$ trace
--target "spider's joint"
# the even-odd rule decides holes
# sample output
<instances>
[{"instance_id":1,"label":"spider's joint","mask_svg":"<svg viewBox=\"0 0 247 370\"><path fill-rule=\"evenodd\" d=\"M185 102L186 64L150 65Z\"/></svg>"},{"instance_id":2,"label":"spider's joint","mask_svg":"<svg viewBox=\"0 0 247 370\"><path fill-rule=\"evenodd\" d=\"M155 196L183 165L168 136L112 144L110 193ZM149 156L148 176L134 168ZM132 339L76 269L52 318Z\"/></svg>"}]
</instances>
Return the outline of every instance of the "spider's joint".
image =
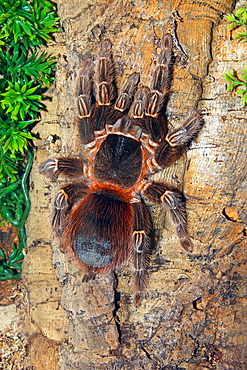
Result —
<instances>
[{"instance_id":1,"label":"spider's joint","mask_svg":"<svg viewBox=\"0 0 247 370\"><path fill-rule=\"evenodd\" d=\"M160 144L156 143L150 139L149 135L146 134L142 132L142 134L140 140L145 146L146 150L150 152L152 154L154 154L156 150L156 149L159 145Z\"/></svg>"},{"instance_id":2,"label":"spider's joint","mask_svg":"<svg viewBox=\"0 0 247 370\"><path fill-rule=\"evenodd\" d=\"M96 144L96 140L94 140L90 142L86 144L85 143L85 147L89 149L93 148Z\"/></svg>"},{"instance_id":3,"label":"spider's joint","mask_svg":"<svg viewBox=\"0 0 247 370\"><path fill-rule=\"evenodd\" d=\"M84 166L83 167L83 177L90 178L92 175L92 168L91 170L90 166L86 165Z\"/></svg>"},{"instance_id":4,"label":"spider's joint","mask_svg":"<svg viewBox=\"0 0 247 370\"><path fill-rule=\"evenodd\" d=\"M109 106L112 104L108 101L100 102L99 100L98 105L101 106Z\"/></svg>"},{"instance_id":5,"label":"spider's joint","mask_svg":"<svg viewBox=\"0 0 247 370\"><path fill-rule=\"evenodd\" d=\"M184 127L181 128L177 130L172 133L168 134L165 139L172 147L179 145L182 138L187 135L187 131Z\"/></svg>"},{"instance_id":6,"label":"spider's joint","mask_svg":"<svg viewBox=\"0 0 247 370\"><path fill-rule=\"evenodd\" d=\"M134 192L133 191L132 197L130 201L130 203L140 203L141 201L139 196Z\"/></svg>"},{"instance_id":7,"label":"spider's joint","mask_svg":"<svg viewBox=\"0 0 247 370\"><path fill-rule=\"evenodd\" d=\"M111 86L110 82L109 82L103 81L105 82L101 82L98 86L98 96L99 100L98 103L100 106L104 105L108 106L111 104L110 97Z\"/></svg>"},{"instance_id":8,"label":"spider's joint","mask_svg":"<svg viewBox=\"0 0 247 370\"><path fill-rule=\"evenodd\" d=\"M159 172L159 170L163 170L162 169L161 165L160 167L155 158L149 158L147 161L147 166L150 171L150 173L155 173L157 169Z\"/></svg>"},{"instance_id":9,"label":"spider's joint","mask_svg":"<svg viewBox=\"0 0 247 370\"><path fill-rule=\"evenodd\" d=\"M91 113L89 109L88 110L88 105L86 101L86 96L84 95L80 95L77 100L79 113L79 118L81 118L90 117Z\"/></svg>"},{"instance_id":10,"label":"spider's joint","mask_svg":"<svg viewBox=\"0 0 247 370\"><path fill-rule=\"evenodd\" d=\"M146 236L146 234L144 230L139 230L141 231L135 231L133 232L133 236L135 241L135 245L134 248L137 253L139 253L143 252L143 248L141 247L143 244L144 239Z\"/></svg>"},{"instance_id":11,"label":"spider's joint","mask_svg":"<svg viewBox=\"0 0 247 370\"><path fill-rule=\"evenodd\" d=\"M174 210L177 208L177 205L175 201L175 198L172 191L168 190L166 190L162 196L160 198L161 202L169 207L169 209Z\"/></svg>"},{"instance_id":12,"label":"spider's joint","mask_svg":"<svg viewBox=\"0 0 247 370\"><path fill-rule=\"evenodd\" d=\"M58 170L58 162L59 164L58 159L54 159L54 164L51 164L51 168L53 165L54 169L54 172L57 172Z\"/></svg>"},{"instance_id":13,"label":"spider's joint","mask_svg":"<svg viewBox=\"0 0 247 370\"><path fill-rule=\"evenodd\" d=\"M68 198L68 194L62 189L60 189L57 196L56 201L56 208L61 210L62 209L66 209L68 205L67 202Z\"/></svg>"},{"instance_id":14,"label":"spider's joint","mask_svg":"<svg viewBox=\"0 0 247 370\"><path fill-rule=\"evenodd\" d=\"M119 112L124 112L124 111L126 108L126 101L130 100L129 99L129 95L127 93L123 92L119 95L119 96L115 105L115 109L121 111Z\"/></svg>"},{"instance_id":15,"label":"spider's joint","mask_svg":"<svg viewBox=\"0 0 247 370\"><path fill-rule=\"evenodd\" d=\"M157 90L152 90L154 91L151 91L149 98L147 110L146 111L146 115L149 116L153 117L157 117L159 112L164 98L164 94Z\"/></svg>"}]
</instances>

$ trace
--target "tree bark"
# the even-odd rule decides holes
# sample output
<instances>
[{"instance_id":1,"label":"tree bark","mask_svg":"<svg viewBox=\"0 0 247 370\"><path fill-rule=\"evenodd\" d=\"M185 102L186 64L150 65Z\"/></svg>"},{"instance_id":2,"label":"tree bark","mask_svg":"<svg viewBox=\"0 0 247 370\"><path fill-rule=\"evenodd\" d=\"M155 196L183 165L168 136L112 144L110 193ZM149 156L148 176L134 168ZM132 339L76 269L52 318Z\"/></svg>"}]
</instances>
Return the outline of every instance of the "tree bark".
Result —
<instances>
[{"instance_id":1,"label":"tree bark","mask_svg":"<svg viewBox=\"0 0 247 370\"><path fill-rule=\"evenodd\" d=\"M246 368L246 333L245 318L246 286L246 203L246 109L241 108L240 99L236 94L227 92L223 75L230 69L241 70L247 46L233 41L222 15L232 10L233 0L182 1L174 0L169 2L104 0L98 1L58 0L58 12L61 19L62 31L50 49L58 58L56 85L49 92L52 98L42 120L35 128L41 139L36 141L37 151L31 178L32 209L28 224L29 249L24 261L21 289L26 298L18 316L24 319L21 328L28 340L28 351L23 368L43 369L80 370L118 369L131 370L147 369L192 370L196 369L239 370ZM156 241L152 256L146 297L137 309L133 304L133 290L132 283L133 265L131 260L115 274L100 276L93 281L82 283L83 272L70 257L60 252L57 241L52 235L50 222L55 194L64 181L52 182L39 174L38 167L44 160L65 155L77 155L82 149L74 122L76 115L75 98L76 78L86 55L96 56L101 39L109 38L113 44L117 86L121 89L128 75L134 71L141 72L143 85L148 85L157 38L170 31L175 18L177 38L188 58L186 64L182 62L181 53L174 47L177 58L168 108L169 125L179 126L188 112L198 104L204 118L204 126L188 151L174 165L152 177L177 187L186 196L189 221L189 230L194 246L194 252L188 255L182 250L169 216L161 207L148 204L154 223Z\"/></svg>"}]
</instances>

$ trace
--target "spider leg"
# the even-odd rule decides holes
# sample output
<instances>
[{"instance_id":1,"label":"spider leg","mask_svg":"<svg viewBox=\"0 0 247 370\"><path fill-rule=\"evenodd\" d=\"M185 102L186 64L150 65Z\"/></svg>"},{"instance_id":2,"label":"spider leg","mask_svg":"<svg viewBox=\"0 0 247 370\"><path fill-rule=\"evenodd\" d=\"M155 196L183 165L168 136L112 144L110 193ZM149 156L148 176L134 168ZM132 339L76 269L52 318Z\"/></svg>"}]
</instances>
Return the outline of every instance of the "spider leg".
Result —
<instances>
[{"instance_id":1,"label":"spider leg","mask_svg":"<svg viewBox=\"0 0 247 370\"><path fill-rule=\"evenodd\" d=\"M187 220L187 216L185 204L185 199L182 193L177 190L173 189L167 185L162 183L150 182L146 188L143 192L149 199L155 203L161 204L168 208L169 210L179 238L181 244L184 249L189 252L192 252L193 246L188 233Z\"/></svg>"},{"instance_id":2,"label":"spider leg","mask_svg":"<svg viewBox=\"0 0 247 370\"><path fill-rule=\"evenodd\" d=\"M152 117L157 117L163 105L165 96L169 94L172 74L173 56L172 48L173 46L173 38L169 33L163 36L161 44L161 51L157 59L156 65L153 71L153 79L151 85L151 89L146 110L146 115Z\"/></svg>"},{"instance_id":3,"label":"spider leg","mask_svg":"<svg viewBox=\"0 0 247 370\"><path fill-rule=\"evenodd\" d=\"M96 75L95 89L96 101L97 102L93 118L95 130L100 131L105 128L106 123L112 125L127 112L131 105L140 78L139 73L134 73L130 75L123 89L117 99L113 107L112 104L116 97L116 89L114 81L115 76L114 73L114 67L112 55L112 46L110 40L105 40L101 45L99 56L96 65L95 75Z\"/></svg>"},{"instance_id":4,"label":"spider leg","mask_svg":"<svg viewBox=\"0 0 247 370\"><path fill-rule=\"evenodd\" d=\"M141 136L145 137L146 140L149 140L150 136L145 124L146 119L145 118L145 111L147 103L148 97L150 91L148 87L140 85L134 97L134 101L132 107L131 116L132 126L140 127L143 132Z\"/></svg>"},{"instance_id":5,"label":"spider leg","mask_svg":"<svg viewBox=\"0 0 247 370\"><path fill-rule=\"evenodd\" d=\"M135 278L135 288L136 292L134 301L135 305L139 306L141 301L142 295L147 283L147 271L149 264L150 260L151 246L151 240L149 236L152 228L152 225L150 215L145 204L140 202L141 203L133 203L132 205L134 210L133 241L134 256Z\"/></svg>"},{"instance_id":6,"label":"spider leg","mask_svg":"<svg viewBox=\"0 0 247 370\"><path fill-rule=\"evenodd\" d=\"M132 73L129 77L123 89L119 95L117 99L115 104L114 109L119 111L123 114L127 112L131 105L140 79L140 77L139 73Z\"/></svg>"},{"instance_id":7,"label":"spider leg","mask_svg":"<svg viewBox=\"0 0 247 370\"><path fill-rule=\"evenodd\" d=\"M179 157L199 131L203 125L203 121L201 116L199 112L195 110L190 113L187 117L182 127L176 129L169 132L168 133L165 139L157 149L155 155L155 160L158 166L162 168L165 168L169 166Z\"/></svg>"},{"instance_id":8,"label":"spider leg","mask_svg":"<svg viewBox=\"0 0 247 370\"><path fill-rule=\"evenodd\" d=\"M95 76L96 80L95 85L96 100L98 105L109 106L115 97L116 95L116 90L114 82L115 75L114 72L114 68L112 52L112 45L109 39L102 42L100 49L99 56L96 62Z\"/></svg>"},{"instance_id":9,"label":"spider leg","mask_svg":"<svg viewBox=\"0 0 247 370\"><path fill-rule=\"evenodd\" d=\"M171 35L167 34L163 38L161 44L161 51L157 59L157 61L152 74L153 76L150 88L145 87L141 87L136 94L133 106L133 118L139 120L138 124L143 128L144 132L148 134L152 140L157 143L167 134L167 126L164 111L165 99L169 92L170 88L173 62L173 54L172 50L173 42Z\"/></svg>"},{"instance_id":10,"label":"spider leg","mask_svg":"<svg viewBox=\"0 0 247 370\"><path fill-rule=\"evenodd\" d=\"M88 58L83 67L79 76L77 84L77 99L78 115L77 122L79 129L79 133L82 141L85 145L93 141L94 137L94 128L92 124L92 110L93 106L92 101L92 78L93 64L92 59Z\"/></svg>"},{"instance_id":11,"label":"spider leg","mask_svg":"<svg viewBox=\"0 0 247 370\"><path fill-rule=\"evenodd\" d=\"M148 100L148 97L150 93L150 89L148 87L144 86L139 86L137 93L136 92L135 97L133 105L133 118L138 121L138 120L142 120L140 121L140 125L142 125L144 120L146 108Z\"/></svg>"},{"instance_id":12,"label":"spider leg","mask_svg":"<svg viewBox=\"0 0 247 370\"><path fill-rule=\"evenodd\" d=\"M108 40L106 40L101 43L99 55L96 61L95 74L95 82L94 89L96 100L96 104L93 116L92 118L95 131L100 131L104 129L109 117L112 115L112 111L113 109L112 104L116 96L116 87L114 81L115 78L114 67L112 52L112 43Z\"/></svg>"},{"instance_id":13,"label":"spider leg","mask_svg":"<svg viewBox=\"0 0 247 370\"><path fill-rule=\"evenodd\" d=\"M66 225L66 218L69 212L72 207L77 201L82 199L87 194L88 190L88 186L84 184L79 183L77 184L70 184L65 186L60 189L55 199L54 204L54 212L52 222L53 231L54 230L58 236L62 236L64 229Z\"/></svg>"},{"instance_id":14,"label":"spider leg","mask_svg":"<svg viewBox=\"0 0 247 370\"><path fill-rule=\"evenodd\" d=\"M52 159L48 160L42 164L39 168L40 173L41 173L54 180L61 174L63 174L70 177L80 177L85 176L85 172L86 168L85 163L83 163L81 159L77 158L72 158L62 157L58 159Z\"/></svg>"},{"instance_id":15,"label":"spider leg","mask_svg":"<svg viewBox=\"0 0 247 370\"><path fill-rule=\"evenodd\" d=\"M127 81L119 95L115 103L114 108L111 113L108 119L108 125L114 125L117 120L121 118L128 112L133 100L140 78L140 77L139 73L132 73L129 77Z\"/></svg>"}]
</instances>

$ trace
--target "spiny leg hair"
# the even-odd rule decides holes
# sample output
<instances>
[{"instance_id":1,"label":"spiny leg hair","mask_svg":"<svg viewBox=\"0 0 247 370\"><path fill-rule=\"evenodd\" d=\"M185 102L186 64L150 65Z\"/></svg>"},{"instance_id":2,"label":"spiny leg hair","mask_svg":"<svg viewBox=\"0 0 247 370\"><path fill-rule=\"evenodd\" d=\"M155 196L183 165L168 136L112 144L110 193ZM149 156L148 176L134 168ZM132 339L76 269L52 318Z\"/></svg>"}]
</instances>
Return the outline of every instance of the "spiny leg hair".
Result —
<instances>
[{"instance_id":1,"label":"spiny leg hair","mask_svg":"<svg viewBox=\"0 0 247 370\"><path fill-rule=\"evenodd\" d=\"M84 176L84 169L85 165L81 159L77 158L62 157L58 159L52 159L48 160L42 164L39 168L40 173L41 173L54 180L61 174L63 174L69 177L80 177Z\"/></svg>"},{"instance_id":2,"label":"spiny leg hair","mask_svg":"<svg viewBox=\"0 0 247 370\"><path fill-rule=\"evenodd\" d=\"M182 193L172 188L165 184L152 182L148 186L144 191L144 194L151 200L155 203L158 203L163 205L169 209L173 222L176 228L176 231L182 246L186 251L191 252L193 251L193 245L191 241L188 233L187 222L187 216L185 203L185 199Z\"/></svg>"},{"instance_id":3,"label":"spiny leg hair","mask_svg":"<svg viewBox=\"0 0 247 370\"><path fill-rule=\"evenodd\" d=\"M53 230L55 231L58 236L61 236L63 233L65 225L65 220L69 211L73 205L77 200L82 199L87 194L88 190L88 186L82 183L76 184L69 184L61 188L58 193L55 199L54 204L54 213L52 221Z\"/></svg>"},{"instance_id":4,"label":"spiny leg hair","mask_svg":"<svg viewBox=\"0 0 247 370\"><path fill-rule=\"evenodd\" d=\"M112 45L109 40L105 40L101 45L99 56L96 62L95 75L96 82L95 84L96 96L96 100L98 105L110 105L112 101L116 95L116 91L114 83L114 79L115 77L114 72L114 68L112 52Z\"/></svg>"},{"instance_id":5,"label":"spiny leg hair","mask_svg":"<svg viewBox=\"0 0 247 370\"><path fill-rule=\"evenodd\" d=\"M201 128L203 124L203 120L199 111L193 110L195 111L190 112L186 119L185 120L183 126L177 129L169 131L166 137L166 141L173 147L180 146L184 146L188 145L197 134Z\"/></svg>"},{"instance_id":6,"label":"spiny leg hair","mask_svg":"<svg viewBox=\"0 0 247 370\"><path fill-rule=\"evenodd\" d=\"M200 112L193 110L187 117L182 127L176 129L169 132L164 140L157 149L155 155L155 159L159 167L165 168L169 166L177 160L186 148L194 138L201 128L203 124L203 121Z\"/></svg>"},{"instance_id":7,"label":"spiny leg hair","mask_svg":"<svg viewBox=\"0 0 247 370\"><path fill-rule=\"evenodd\" d=\"M77 83L77 92L76 90L77 99L78 115L77 122L79 129L80 136L83 144L87 144L92 141L93 141L94 137L94 128L91 121L92 109L93 109L92 98L92 90L93 86L92 82L93 66L93 62L91 58L86 60L86 61L80 73Z\"/></svg>"},{"instance_id":8,"label":"spiny leg hair","mask_svg":"<svg viewBox=\"0 0 247 370\"><path fill-rule=\"evenodd\" d=\"M164 98L169 92L171 80L172 64L173 54L172 50L173 42L172 36L168 34L163 36L161 44L161 51L157 59L157 62L153 72L153 78L151 86L151 91L148 100L146 111L146 115L149 116L156 117L161 109L163 104Z\"/></svg>"},{"instance_id":9,"label":"spiny leg hair","mask_svg":"<svg viewBox=\"0 0 247 370\"><path fill-rule=\"evenodd\" d=\"M140 86L135 96L133 107L132 109L133 113L134 122L142 127L144 131L148 134L153 141L158 143L162 140L167 132L165 115L161 112L164 108L165 99L168 94L170 89L173 64L173 54L172 49L173 41L171 35L166 34L161 41L161 50L152 73L152 80L150 88L144 86Z\"/></svg>"},{"instance_id":10,"label":"spiny leg hair","mask_svg":"<svg viewBox=\"0 0 247 370\"><path fill-rule=\"evenodd\" d=\"M115 108L123 113L123 112L127 111L130 107L134 96L140 79L140 77L139 73L134 73L129 76L129 77L123 89L119 95L115 104Z\"/></svg>"},{"instance_id":11,"label":"spiny leg hair","mask_svg":"<svg viewBox=\"0 0 247 370\"><path fill-rule=\"evenodd\" d=\"M135 290L136 292L134 300L136 305L139 306L142 298L142 293L146 287L147 281L147 271L150 262L151 244L150 234L152 226L151 219L148 211L144 203L133 203L134 215L133 236L134 256L135 278Z\"/></svg>"}]
</instances>

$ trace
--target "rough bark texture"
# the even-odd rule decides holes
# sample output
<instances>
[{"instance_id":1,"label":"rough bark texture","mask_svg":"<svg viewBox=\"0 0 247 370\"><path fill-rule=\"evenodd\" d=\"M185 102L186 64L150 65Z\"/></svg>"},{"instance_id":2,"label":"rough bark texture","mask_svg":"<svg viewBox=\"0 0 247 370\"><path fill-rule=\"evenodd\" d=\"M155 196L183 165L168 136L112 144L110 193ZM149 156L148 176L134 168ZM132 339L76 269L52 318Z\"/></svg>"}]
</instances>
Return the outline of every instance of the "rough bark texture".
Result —
<instances>
[{"instance_id":1,"label":"rough bark texture","mask_svg":"<svg viewBox=\"0 0 247 370\"><path fill-rule=\"evenodd\" d=\"M181 1L100 1L58 0L58 9L63 31L49 50L59 56L56 86L48 92L52 97L42 121L35 129L42 139L36 141L37 151L31 178L32 209L28 224L29 246L24 262L22 280L16 289L18 300L5 305L12 314L9 325L2 332L10 331L22 340L14 369L56 370L143 369L193 370L197 369L238 370L246 368L246 254L246 130L247 114L240 104L240 98L226 91L226 84L223 76L230 68L240 71L246 56L247 46L233 41L222 15L232 10L233 0ZM100 41L106 37L112 40L116 65L117 83L120 88L132 71L141 71L143 84L148 84L155 45L155 35L160 36L170 29L171 15L175 10L183 21L177 21L177 37L189 59L186 66L177 60L168 108L170 123L175 126L180 125L183 118L199 101L199 109L204 113L205 125L187 153L172 166L153 177L171 184L183 191L187 199L190 232L194 245L194 252L188 255L182 251L169 216L158 206L149 205L154 220L156 244L152 257L147 295L139 309L134 306L131 279L133 268L131 261L113 276L102 276L86 284L81 282L83 274L69 257L61 253L51 231L50 222L54 196L63 181L53 183L39 175L38 167L44 160L62 155L75 155L81 150L77 131L73 124L76 113L75 104L75 83L78 71L86 54L96 55ZM11 325L18 318L23 324Z\"/></svg>"}]
</instances>

